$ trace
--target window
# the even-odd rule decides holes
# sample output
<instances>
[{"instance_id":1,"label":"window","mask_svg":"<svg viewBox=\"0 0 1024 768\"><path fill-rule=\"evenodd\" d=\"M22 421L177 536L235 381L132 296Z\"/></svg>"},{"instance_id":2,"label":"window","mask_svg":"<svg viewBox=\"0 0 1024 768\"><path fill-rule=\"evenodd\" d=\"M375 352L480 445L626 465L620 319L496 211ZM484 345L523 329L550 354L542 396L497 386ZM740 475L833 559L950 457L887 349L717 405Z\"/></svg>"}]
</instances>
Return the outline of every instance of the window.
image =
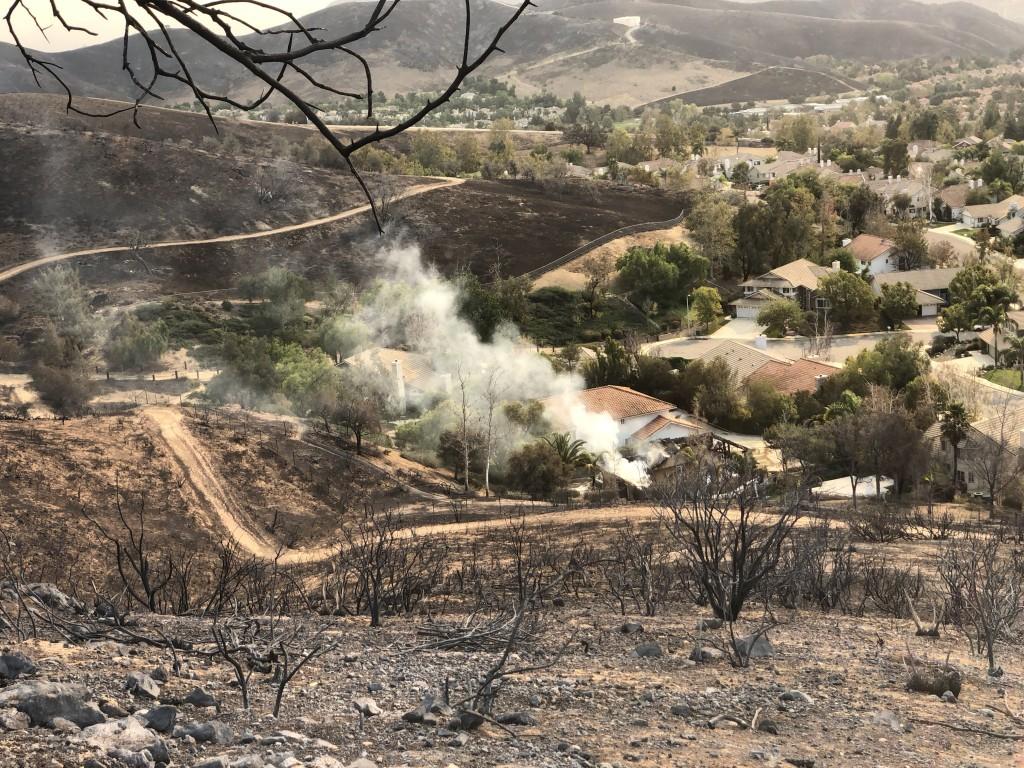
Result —
<instances>
[{"instance_id":1,"label":"window","mask_svg":"<svg viewBox=\"0 0 1024 768\"><path fill-rule=\"evenodd\" d=\"M974 483L975 481L974 473L972 472L968 472L968 483Z\"/></svg>"},{"instance_id":2,"label":"window","mask_svg":"<svg viewBox=\"0 0 1024 768\"><path fill-rule=\"evenodd\" d=\"M943 438L941 439L940 440L940 444L941 450L945 452L947 450L947 446L946 442L944 438Z\"/></svg>"},{"instance_id":3,"label":"window","mask_svg":"<svg viewBox=\"0 0 1024 768\"><path fill-rule=\"evenodd\" d=\"M830 309L830 304L828 299L824 297L816 297L816 307L819 309Z\"/></svg>"}]
</instances>

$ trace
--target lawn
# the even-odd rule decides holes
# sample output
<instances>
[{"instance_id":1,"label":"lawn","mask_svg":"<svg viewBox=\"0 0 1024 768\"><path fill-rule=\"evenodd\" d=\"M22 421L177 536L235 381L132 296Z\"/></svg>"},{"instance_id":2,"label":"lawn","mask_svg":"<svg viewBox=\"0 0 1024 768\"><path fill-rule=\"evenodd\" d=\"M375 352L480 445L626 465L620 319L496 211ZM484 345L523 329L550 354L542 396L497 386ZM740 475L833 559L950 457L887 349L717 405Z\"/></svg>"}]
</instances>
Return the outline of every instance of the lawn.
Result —
<instances>
[{"instance_id":1,"label":"lawn","mask_svg":"<svg viewBox=\"0 0 1024 768\"><path fill-rule=\"evenodd\" d=\"M1002 386L1013 389L1021 389L1021 373L1019 369L995 369L985 373L984 376L987 380Z\"/></svg>"}]
</instances>

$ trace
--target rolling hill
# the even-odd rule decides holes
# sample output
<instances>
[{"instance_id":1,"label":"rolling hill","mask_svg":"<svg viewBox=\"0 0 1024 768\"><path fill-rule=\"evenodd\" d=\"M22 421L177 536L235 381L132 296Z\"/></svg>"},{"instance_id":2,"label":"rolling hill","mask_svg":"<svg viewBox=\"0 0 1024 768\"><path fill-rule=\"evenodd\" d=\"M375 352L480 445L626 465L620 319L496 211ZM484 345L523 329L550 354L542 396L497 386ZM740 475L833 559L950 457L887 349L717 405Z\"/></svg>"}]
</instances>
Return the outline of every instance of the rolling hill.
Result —
<instances>
[{"instance_id":1,"label":"rolling hill","mask_svg":"<svg viewBox=\"0 0 1024 768\"><path fill-rule=\"evenodd\" d=\"M749 3L725 0L552 0L525 14L502 44L507 53L492 60L481 74L508 77L524 93L547 90L566 97L578 89L593 100L634 105L717 85L774 66L808 68L805 60L817 54L864 61L953 56L1001 56L1023 44L1024 26L964 1L929 5L911 0L767 0ZM406 0L382 31L356 49L375 67L375 88L390 93L434 88L448 80L461 52L462 0ZM112 98L132 98L135 89L121 70L121 42L115 41L50 56L63 69L75 93ZM210 90L244 98L258 93L259 84L205 43L188 40L186 33L176 31L176 43L187 56L197 80ZM360 26L368 11L365 2L343 2L307 17L308 24L335 32ZM37 89L14 47L0 43L0 93ZM321 81L359 86L361 74L347 57L324 52L310 68ZM509 6L496 0L471 0L477 31L471 46L477 50L510 13ZM128 45L139 71L145 73L146 63L137 39ZM192 100L188 93L169 87L163 93L169 103ZM625 16L640 17L634 29L615 21ZM308 93L311 89L293 79L290 84ZM45 89L58 90L55 83L43 83ZM772 92L782 99L792 94Z\"/></svg>"}]
</instances>

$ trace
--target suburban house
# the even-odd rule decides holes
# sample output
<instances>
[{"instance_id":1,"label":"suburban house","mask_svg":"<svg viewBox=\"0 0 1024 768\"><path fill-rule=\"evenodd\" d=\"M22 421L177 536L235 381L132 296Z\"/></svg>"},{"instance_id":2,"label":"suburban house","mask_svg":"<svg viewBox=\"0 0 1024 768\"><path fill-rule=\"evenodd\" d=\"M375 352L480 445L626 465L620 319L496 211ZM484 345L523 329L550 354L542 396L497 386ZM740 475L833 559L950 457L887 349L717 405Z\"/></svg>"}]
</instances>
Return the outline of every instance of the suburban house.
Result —
<instances>
[{"instance_id":1,"label":"suburban house","mask_svg":"<svg viewBox=\"0 0 1024 768\"><path fill-rule=\"evenodd\" d=\"M906 282L916 290L919 316L935 316L948 300L948 292L950 283L959 272L960 268L936 268L930 269L911 270L878 274L871 283L876 294L881 294L882 285Z\"/></svg>"},{"instance_id":2,"label":"suburban house","mask_svg":"<svg viewBox=\"0 0 1024 768\"><path fill-rule=\"evenodd\" d=\"M896 177L885 177L867 181L866 185L874 192L883 198L887 214L891 215L895 213L894 201L899 197L904 196L909 199L910 203L906 211L908 216L928 216L931 204L931 200L926 187L921 181L896 175Z\"/></svg>"},{"instance_id":3,"label":"suburban house","mask_svg":"<svg viewBox=\"0 0 1024 768\"><path fill-rule=\"evenodd\" d=\"M774 269L740 284L744 292L744 299L748 299L761 291L769 291L777 296L794 300L805 310L815 309L818 305L816 294L820 278L839 268L837 263L831 268L823 267L807 259L799 259ZM733 301L736 317L745 317L756 318L757 314L753 307L742 306Z\"/></svg>"},{"instance_id":4,"label":"suburban house","mask_svg":"<svg viewBox=\"0 0 1024 768\"><path fill-rule=\"evenodd\" d=\"M588 389L571 395L555 396L542 400L549 417L558 429L572 430L571 409L580 405L590 414L605 414L618 424L617 447L638 446L657 440L690 437L708 431L708 427L672 404L625 387L609 385Z\"/></svg>"},{"instance_id":5,"label":"suburban house","mask_svg":"<svg viewBox=\"0 0 1024 768\"><path fill-rule=\"evenodd\" d=\"M786 151L781 151L776 159L770 162L765 162L750 168L749 180L752 185L766 185L806 168L817 168L814 157L810 155Z\"/></svg>"},{"instance_id":6,"label":"suburban house","mask_svg":"<svg viewBox=\"0 0 1024 768\"><path fill-rule=\"evenodd\" d=\"M767 352L767 340L760 336L752 346L732 340L724 340L719 344L703 352L695 359L706 363L716 360L723 360L735 374L739 382L743 383L752 378L769 383L778 391L785 394L794 394L801 391L814 392L826 378L836 373L837 368L818 361L802 358L794 360Z\"/></svg>"},{"instance_id":7,"label":"suburban house","mask_svg":"<svg viewBox=\"0 0 1024 768\"><path fill-rule=\"evenodd\" d=\"M853 239L846 247L853 257L862 272L866 270L872 276L888 272L898 271L899 266L895 243L891 240L863 233Z\"/></svg>"},{"instance_id":8,"label":"suburban house","mask_svg":"<svg viewBox=\"0 0 1024 768\"><path fill-rule=\"evenodd\" d=\"M974 148L984 143L982 139L976 136L972 135L957 140L953 145L953 148L961 150Z\"/></svg>"},{"instance_id":9,"label":"suburban house","mask_svg":"<svg viewBox=\"0 0 1024 768\"><path fill-rule=\"evenodd\" d=\"M718 161L715 172L723 175L730 179L732 178L732 173L736 166L742 163L746 164L751 170L755 167L764 163L767 158L762 155L757 155L750 153L739 153L729 156L723 157Z\"/></svg>"},{"instance_id":10,"label":"suburban house","mask_svg":"<svg viewBox=\"0 0 1024 768\"><path fill-rule=\"evenodd\" d=\"M399 349L380 347L372 347L343 360L345 366L359 367L376 374L389 382L390 392L398 411L403 414L411 406L421 406L427 404L438 392L451 389L451 382L435 372L428 356L422 354Z\"/></svg>"},{"instance_id":11,"label":"suburban house","mask_svg":"<svg viewBox=\"0 0 1024 768\"><path fill-rule=\"evenodd\" d=\"M964 209L967 205L966 200L968 194L972 188L972 184L962 183L949 186L944 188L937 194L944 207L948 207L950 211L950 220L955 221L962 221Z\"/></svg>"},{"instance_id":12,"label":"suburban house","mask_svg":"<svg viewBox=\"0 0 1024 768\"><path fill-rule=\"evenodd\" d=\"M960 444L956 482L957 486L968 493L988 496L992 488L998 493L1005 488L1009 477L1019 472L1024 453L1024 408L1012 407L1007 403L1000 413L971 423L967 438ZM937 424L926 434L937 442L949 472L952 473L953 447L941 434L941 425Z\"/></svg>"},{"instance_id":13,"label":"suburban house","mask_svg":"<svg viewBox=\"0 0 1024 768\"><path fill-rule=\"evenodd\" d=\"M965 206L963 210L962 219L964 225L971 228L992 227L997 227L1001 228L1004 223L1015 232L1019 227L1018 223L1024 215L1024 195L1013 195L997 203Z\"/></svg>"}]
</instances>

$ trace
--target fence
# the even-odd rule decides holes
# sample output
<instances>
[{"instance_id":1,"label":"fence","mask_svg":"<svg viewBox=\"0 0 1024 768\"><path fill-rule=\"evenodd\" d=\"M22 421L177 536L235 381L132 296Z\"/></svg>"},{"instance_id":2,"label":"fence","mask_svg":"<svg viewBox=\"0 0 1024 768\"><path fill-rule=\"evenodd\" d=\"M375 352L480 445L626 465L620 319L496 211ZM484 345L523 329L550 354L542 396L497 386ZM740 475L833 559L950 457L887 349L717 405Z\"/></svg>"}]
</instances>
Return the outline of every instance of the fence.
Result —
<instances>
[{"instance_id":1,"label":"fence","mask_svg":"<svg viewBox=\"0 0 1024 768\"><path fill-rule=\"evenodd\" d=\"M670 228L678 225L684 221L686 213L685 209L672 219L666 221L641 223L627 226L605 234L542 266L525 273L527 277L536 278L583 256L599 247L619 238L640 233Z\"/></svg>"}]
</instances>

